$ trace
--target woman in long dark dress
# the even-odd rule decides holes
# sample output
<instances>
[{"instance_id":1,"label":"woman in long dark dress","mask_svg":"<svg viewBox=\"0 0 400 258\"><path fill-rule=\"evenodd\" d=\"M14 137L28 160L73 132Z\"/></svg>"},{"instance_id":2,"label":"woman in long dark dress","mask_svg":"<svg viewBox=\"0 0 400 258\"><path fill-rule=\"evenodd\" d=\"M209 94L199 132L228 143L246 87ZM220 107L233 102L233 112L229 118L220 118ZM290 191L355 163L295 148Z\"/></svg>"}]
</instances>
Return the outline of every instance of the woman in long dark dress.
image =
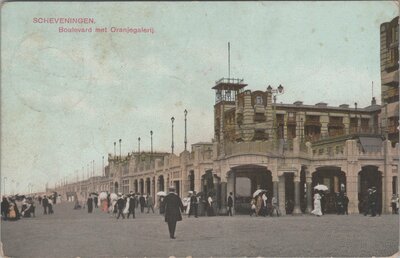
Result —
<instances>
[{"instance_id":1,"label":"woman in long dark dress","mask_svg":"<svg viewBox=\"0 0 400 258\"><path fill-rule=\"evenodd\" d=\"M160 198L159 210L160 208L160 214L164 214L165 210L165 206L163 205L164 199L164 198L162 195Z\"/></svg>"},{"instance_id":2,"label":"woman in long dark dress","mask_svg":"<svg viewBox=\"0 0 400 258\"><path fill-rule=\"evenodd\" d=\"M1 214L3 218L3 220L7 220L8 213L10 204L9 205L9 200L8 202L7 197L3 196L1 204Z\"/></svg>"},{"instance_id":3,"label":"woman in long dark dress","mask_svg":"<svg viewBox=\"0 0 400 258\"><path fill-rule=\"evenodd\" d=\"M90 194L87 200L88 213L92 213L93 209L93 200L91 196Z\"/></svg>"}]
</instances>

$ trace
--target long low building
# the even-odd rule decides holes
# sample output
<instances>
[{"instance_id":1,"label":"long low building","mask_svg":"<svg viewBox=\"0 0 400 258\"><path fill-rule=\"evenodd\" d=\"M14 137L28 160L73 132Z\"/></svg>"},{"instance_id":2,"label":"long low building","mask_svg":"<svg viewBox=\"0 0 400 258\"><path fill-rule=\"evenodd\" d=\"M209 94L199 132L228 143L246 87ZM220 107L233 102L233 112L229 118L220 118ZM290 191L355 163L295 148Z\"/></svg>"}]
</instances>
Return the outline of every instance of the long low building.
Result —
<instances>
[{"instance_id":1,"label":"long low building","mask_svg":"<svg viewBox=\"0 0 400 258\"><path fill-rule=\"evenodd\" d=\"M346 104L335 107L323 102L312 105L305 105L300 100L290 104L275 103L277 96L285 90L280 84L275 90L269 85L265 90L251 91L246 89L247 85L243 79L223 78L217 81L212 88L215 92L214 117L214 138L209 142L200 142L191 146L191 151L184 151L178 156L172 153L134 152L123 157L110 154L104 175L73 183L65 184L54 189L68 197L79 196L86 198L89 193L103 191L127 193L131 191L146 195L151 194L157 203L156 193L167 189L169 185L175 185L180 196L186 198L188 191L197 191L204 199L212 194L217 213L225 214L228 193L232 192L234 197L234 210L238 213L249 213L251 196L258 189L267 190L268 202L275 196L283 213L291 214L308 213L313 207L313 188L320 183L327 186L323 204L324 213L336 213L336 197L339 192L346 192L349 199L348 213L359 213L367 201L367 188L376 187L378 199L378 212L390 212L391 197L398 194L399 134L399 58L398 17L380 25L381 89L381 105L377 105L375 98L372 98L370 107L359 108L356 102L353 108Z\"/></svg>"},{"instance_id":2,"label":"long low building","mask_svg":"<svg viewBox=\"0 0 400 258\"><path fill-rule=\"evenodd\" d=\"M377 187L379 212L389 212L392 194L398 194L398 170L399 154L398 143L387 140L387 130L382 122L385 118L380 107L373 98L370 106L363 108L351 108L344 104L336 108L321 102L315 105L305 105L299 101L292 104L276 104L276 97L284 88L273 89L269 87L264 91L255 91L245 90L246 84L240 79L224 78L216 82L214 88L216 95L214 109L214 139L209 142L201 142L191 145L191 151L183 151L179 156L171 153L149 152L133 152L123 156L109 155L104 175L90 178L86 180L60 186L53 190L68 196L75 195L87 197L89 193L102 191L127 193L131 191L146 195L150 194L158 203L157 192L167 190L169 185L174 185L181 198L186 197L189 191L197 191L204 199L210 195L214 197L216 210L221 214L226 214L227 196L231 191L234 196L234 204L236 213L248 213L253 192L259 189L267 190L268 202L276 195L282 212L292 214L307 213L312 210L313 188L318 184L325 184L328 188L325 197L324 210L328 213L336 213L336 193L346 192L349 199L349 213L359 213L366 199L367 189L373 186Z\"/></svg>"}]
</instances>

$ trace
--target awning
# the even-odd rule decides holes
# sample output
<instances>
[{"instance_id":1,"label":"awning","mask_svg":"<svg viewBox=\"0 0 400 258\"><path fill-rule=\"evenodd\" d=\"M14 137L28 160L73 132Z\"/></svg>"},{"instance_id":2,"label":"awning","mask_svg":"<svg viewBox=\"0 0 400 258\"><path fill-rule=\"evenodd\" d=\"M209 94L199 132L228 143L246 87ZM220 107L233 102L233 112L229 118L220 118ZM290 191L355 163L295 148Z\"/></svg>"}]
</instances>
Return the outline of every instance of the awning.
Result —
<instances>
[{"instance_id":1,"label":"awning","mask_svg":"<svg viewBox=\"0 0 400 258\"><path fill-rule=\"evenodd\" d=\"M362 147L364 152L377 152L381 151L382 144L382 140L381 138L363 137L359 137L360 141Z\"/></svg>"}]
</instances>

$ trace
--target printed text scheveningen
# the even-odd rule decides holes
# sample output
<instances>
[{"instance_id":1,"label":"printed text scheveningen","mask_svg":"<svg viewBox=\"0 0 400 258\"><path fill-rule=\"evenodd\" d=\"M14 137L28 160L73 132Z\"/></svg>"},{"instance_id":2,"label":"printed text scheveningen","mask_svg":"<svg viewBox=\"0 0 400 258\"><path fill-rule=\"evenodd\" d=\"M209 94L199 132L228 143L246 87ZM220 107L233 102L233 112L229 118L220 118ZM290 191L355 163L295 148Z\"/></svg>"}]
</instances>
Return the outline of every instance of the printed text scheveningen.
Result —
<instances>
[{"instance_id":1,"label":"printed text scheveningen","mask_svg":"<svg viewBox=\"0 0 400 258\"><path fill-rule=\"evenodd\" d=\"M33 19L33 23L46 23L65 24L95 24L95 19L93 18L84 17L78 18L50 18L34 17Z\"/></svg>"}]
</instances>

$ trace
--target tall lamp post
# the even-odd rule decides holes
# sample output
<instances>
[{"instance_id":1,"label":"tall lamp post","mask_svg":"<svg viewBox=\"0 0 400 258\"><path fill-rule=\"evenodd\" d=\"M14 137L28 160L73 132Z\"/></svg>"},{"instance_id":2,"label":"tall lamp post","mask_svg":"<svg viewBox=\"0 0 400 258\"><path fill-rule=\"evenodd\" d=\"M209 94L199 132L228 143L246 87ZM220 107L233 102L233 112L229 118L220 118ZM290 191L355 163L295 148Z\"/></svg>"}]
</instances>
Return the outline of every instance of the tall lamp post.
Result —
<instances>
[{"instance_id":1,"label":"tall lamp post","mask_svg":"<svg viewBox=\"0 0 400 258\"><path fill-rule=\"evenodd\" d=\"M141 138L139 136L138 139L138 152L140 156L140 142Z\"/></svg>"},{"instance_id":2,"label":"tall lamp post","mask_svg":"<svg viewBox=\"0 0 400 258\"><path fill-rule=\"evenodd\" d=\"M120 153L120 161L122 158L121 147L121 143L122 141L123 140L119 139L119 143Z\"/></svg>"},{"instance_id":3,"label":"tall lamp post","mask_svg":"<svg viewBox=\"0 0 400 258\"><path fill-rule=\"evenodd\" d=\"M187 114L188 112L185 108L184 112L184 116L185 130L184 146L184 149L186 152L187 148Z\"/></svg>"},{"instance_id":4,"label":"tall lamp post","mask_svg":"<svg viewBox=\"0 0 400 258\"><path fill-rule=\"evenodd\" d=\"M172 138L171 151L173 155L174 153L174 124L175 118L173 117L171 117L172 127L171 126L172 130Z\"/></svg>"},{"instance_id":5,"label":"tall lamp post","mask_svg":"<svg viewBox=\"0 0 400 258\"><path fill-rule=\"evenodd\" d=\"M114 142L114 159L116 156L116 142Z\"/></svg>"},{"instance_id":6,"label":"tall lamp post","mask_svg":"<svg viewBox=\"0 0 400 258\"><path fill-rule=\"evenodd\" d=\"M276 89L272 88L270 84L267 88L267 90L271 95L272 93L274 103L273 106L273 125L274 137L276 141L277 139L277 129L276 112L276 101L277 95L283 94L284 90L284 87L280 84Z\"/></svg>"},{"instance_id":7,"label":"tall lamp post","mask_svg":"<svg viewBox=\"0 0 400 258\"><path fill-rule=\"evenodd\" d=\"M150 133L151 139L151 156L153 153L153 137L152 139L153 135L153 131L151 129Z\"/></svg>"}]
</instances>

